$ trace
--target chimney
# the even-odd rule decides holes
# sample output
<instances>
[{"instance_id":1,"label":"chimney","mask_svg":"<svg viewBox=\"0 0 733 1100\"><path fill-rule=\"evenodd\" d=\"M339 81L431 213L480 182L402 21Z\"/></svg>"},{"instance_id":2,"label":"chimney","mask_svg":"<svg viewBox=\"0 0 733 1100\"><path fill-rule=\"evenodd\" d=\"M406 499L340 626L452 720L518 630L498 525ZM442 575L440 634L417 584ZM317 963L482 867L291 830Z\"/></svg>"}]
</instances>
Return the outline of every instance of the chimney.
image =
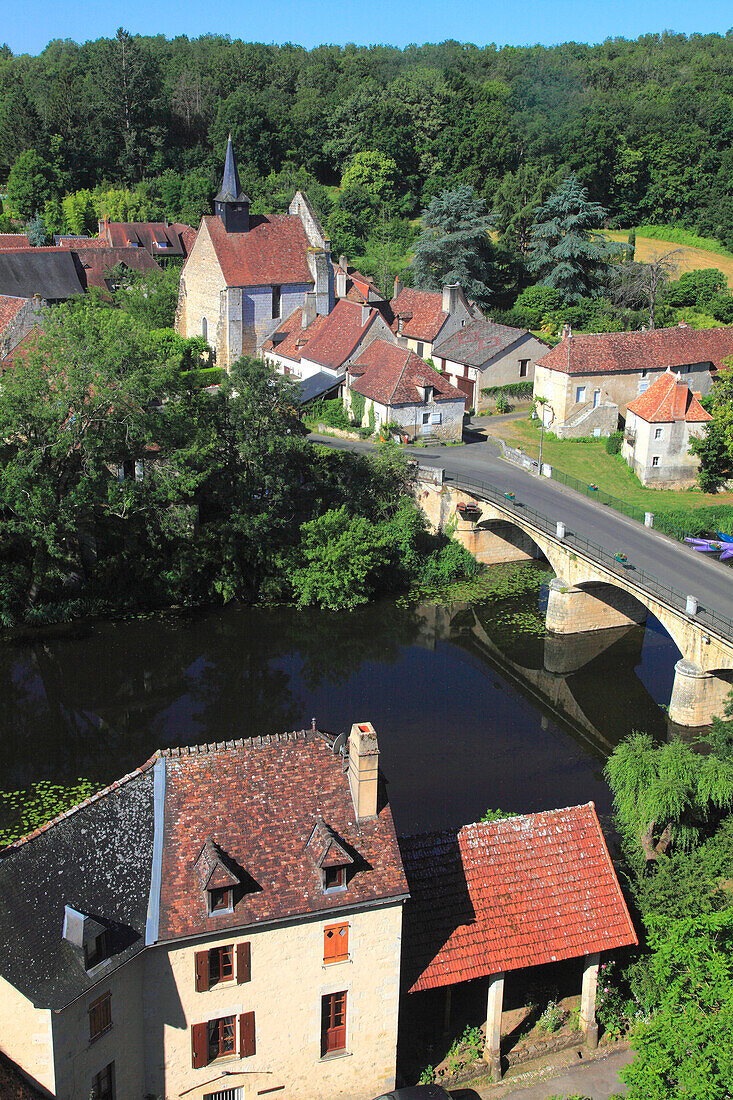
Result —
<instances>
[{"instance_id":1,"label":"chimney","mask_svg":"<svg viewBox=\"0 0 733 1100\"><path fill-rule=\"evenodd\" d=\"M363 304L361 307L361 324L363 328L368 322L372 312L372 308L367 304Z\"/></svg>"},{"instance_id":2,"label":"chimney","mask_svg":"<svg viewBox=\"0 0 733 1100\"><path fill-rule=\"evenodd\" d=\"M335 292L336 298L341 299L346 297L347 291L347 264L346 257L340 256L339 265L336 270L335 279Z\"/></svg>"},{"instance_id":3,"label":"chimney","mask_svg":"<svg viewBox=\"0 0 733 1100\"><path fill-rule=\"evenodd\" d=\"M570 323L565 323L563 326L561 338L564 340L572 336L572 329Z\"/></svg>"},{"instance_id":4,"label":"chimney","mask_svg":"<svg viewBox=\"0 0 733 1100\"><path fill-rule=\"evenodd\" d=\"M398 275L397 277L396 275L394 283L394 298L397 298L404 288L403 284Z\"/></svg>"},{"instance_id":5,"label":"chimney","mask_svg":"<svg viewBox=\"0 0 733 1100\"><path fill-rule=\"evenodd\" d=\"M302 328L305 329L311 325L315 320L317 315L317 296L315 291L307 291L304 295L304 299L302 309Z\"/></svg>"},{"instance_id":6,"label":"chimney","mask_svg":"<svg viewBox=\"0 0 733 1100\"><path fill-rule=\"evenodd\" d=\"M453 314L457 307L459 298L460 286L458 283L444 286L442 294L442 307L443 311L449 314Z\"/></svg>"},{"instance_id":7,"label":"chimney","mask_svg":"<svg viewBox=\"0 0 733 1100\"><path fill-rule=\"evenodd\" d=\"M690 327L688 322L687 322L683 319L679 321L678 327L682 328L686 328Z\"/></svg>"},{"instance_id":8,"label":"chimney","mask_svg":"<svg viewBox=\"0 0 733 1100\"><path fill-rule=\"evenodd\" d=\"M349 781L357 822L373 818L377 815L377 805L379 750L376 732L370 721L353 724L348 740L348 767Z\"/></svg>"}]
</instances>

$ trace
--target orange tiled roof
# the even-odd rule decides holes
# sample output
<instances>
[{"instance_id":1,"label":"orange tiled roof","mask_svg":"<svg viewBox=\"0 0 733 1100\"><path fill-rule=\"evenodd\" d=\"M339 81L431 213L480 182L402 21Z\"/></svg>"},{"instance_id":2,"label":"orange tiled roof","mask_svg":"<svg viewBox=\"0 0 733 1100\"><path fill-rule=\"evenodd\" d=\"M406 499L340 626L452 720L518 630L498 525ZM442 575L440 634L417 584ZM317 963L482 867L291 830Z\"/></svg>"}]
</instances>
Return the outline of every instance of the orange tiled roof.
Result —
<instances>
[{"instance_id":1,"label":"orange tiled roof","mask_svg":"<svg viewBox=\"0 0 733 1100\"><path fill-rule=\"evenodd\" d=\"M315 337L327 321L327 317L319 315L306 329L302 329L302 308L298 307L278 328L271 338L265 341L262 348L263 353L273 351L295 362L299 362L310 340ZM278 336L278 342L274 341Z\"/></svg>"},{"instance_id":2,"label":"orange tiled roof","mask_svg":"<svg viewBox=\"0 0 733 1100\"><path fill-rule=\"evenodd\" d=\"M362 305L342 299L337 302L329 315L324 318L325 323L320 326L314 336L310 337L306 351L302 352L309 360L332 369L339 369L354 351L376 318L378 312L372 308L364 321Z\"/></svg>"},{"instance_id":3,"label":"orange tiled roof","mask_svg":"<svg viewBox=\"0 0 733 1100\"><path fill-rule=\"evenodd\" d=\"M296 215L273 215L269 217L251 217L249 231L245 233L227 233L220 218L216 216L207 216L203 220L209 231L222 272L228 286L254 286L296 284L312 285L314 280L307 262L307 256L310 245L300 217Z\"/></svg>"},{"instance_id":4,"label":"orange tiled roof","mask_svg":"<svg viewBox=\"0 0 733 1100\"><path fill-rule=\"evenodd\" d=\"M358 376L350 383L350 388L366 397L388 406L422 402L418 387L432 386L435 392L434 397L436 401L465 401L466 395L454 386L442 375L429 366L411 350L376 339L367 347L349 369L352 376Z\"/></svg>"},{"instance_id":5,"label":"orange tiled roof","mask_svg":"<svg viewBox=\"0 0 733 1100\"><path fill-rule=\"evenodd\" d=\"M687 384L671 371L667 371L650 385L647 390L627 406L627 411L631 411L647 422L671 422L677 420L684 420L690 422L709 422L713 417L703 408L698 399L700 395L691 392Z\"/></svg>"},{"instance_id":6,"label":"orange tiled roof","mask_svg":"<svg viewBox=\"0 0 733 1100\"><path fill-rule=\"evenodd\" d=\"M14 319L28 300L27 298L17 297L12 297L0 295L0 336Z\"/></svg>"},{"instance_id":7,"label":"orange tiled roof","mask_svg":"<svg viewBox=\"0 0 733 1100\"><path fill-rule=\"evenodd\" d=\"M15 234L0 234L0 250L4 250L8 249L13 250L20 247L30 247L30 242L26 233L19 233Z\"/></svg>"},{"instance_id":8,"label":"orange tiled roof","mask_svg":"<svg viewBox=\"0 0 733 1100\"><path fill-rule=\"evenodd\" d=\"M412 900L406 905L403 938L403 969L411 992L444 986L498 973L638 943L592 803L584 805L465 826L461 829L400 839L400 844Z\"/></svg>"},{"instance_id":9,"label":"orange tiled roof","mask_svg":"<svg viewBox=\"0 0 733 1100\"><path fill-rule=\"evenodd\" d=\"M411 288L404 288L397 297L392 300L391 304L395 317L403 316L402 335L416 339L433 342L449 315L442 308L442 293L418 290Z\"/></svg>"},{"instance_id":10,"label":"orange tiled roof","mask_svg":"<svg viewBox=\"0 0 733 1100\"><path fill-rule=\"evenodd\" d=\"M632 332L573 335L562 340L558 345L536 361L536 365L571 375L604 374L626 371L660 370L701 363L711 363L714 369L719 369L724 359L733 355L733 326L696 330L684 325L671 328Z\"/></svg>"}]
</instances>

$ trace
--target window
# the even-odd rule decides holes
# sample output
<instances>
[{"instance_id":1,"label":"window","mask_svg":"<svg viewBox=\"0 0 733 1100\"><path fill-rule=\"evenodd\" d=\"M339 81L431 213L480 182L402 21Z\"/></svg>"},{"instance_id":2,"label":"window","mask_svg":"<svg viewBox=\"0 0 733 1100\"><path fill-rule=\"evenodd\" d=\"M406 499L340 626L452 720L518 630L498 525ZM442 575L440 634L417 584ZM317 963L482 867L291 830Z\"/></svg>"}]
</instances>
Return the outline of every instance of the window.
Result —
<instances>
[{"instance_id":1,"label":"window","mask_svg":"<svg viewBox=\"0 0 733 1100\"><path fill-rule=\"evenodd\" d=\"M520 378L525 378L528 374L528 369L530 360L519 360L519 374Z\"/></svg>"},{"instance_id":2,"label":"window","mask_svg":"<svg viewBox=\"0 0 733 1100\"><path fill-rule=\"evenodd\" d=\"M112 1062L93 1077L91 1089L91 1100L114 1100L115 1095L114 1084L114 1062Z\"/></svg>"},{"instance_id":3,"label":"window","mask_svg":"<svg viewBox=\"0 0 733 1100\"><path fill-rule=\"evenodd\" d=\"M432 412L430 418L430 424L442 424L442 412Z\"/></svg>"},{"instance_id":4,"label":"window","mask_svg":"<svg viewBox=\"0 0 733 1100\"><path fill-rule=\"evenodd\" d=\"M324 963L330 963L348 960L349 923L327 925L324 930L324 952L323 959Z\"/></svg>"},{"instance_id":5,"label":"window","mask_svg":"<svg viewBox=\"0 0 733 1100\"><path fill-rule=\"evenodd\" d=\"M202 317L201 329L204 339L208 340L208 325L206 317Z\"/></svg>"},{"instance_id":6,"label":"window","mask_svg":"<svg viewBox=\"0 0 733 1100\"><path fill-rule=\"evenodd\" d=\"M663 435L663 429L661 428L656 428L654 438L657 439L661 439Z\"/></svg>"},{"instance_id":7,"label":"window","mask_svg":"<svg viewBox=\"0 0 733 1100\"><path fill-rule=\"evenodd\" d=\"M92 1003L89 1007L90 1042L93 1042L112 1027L111 1012L111 993L108 991Z\"/></svg>"},{"instance_id":8,"label":"window","mask_svg":"<svg viewBox=\"0 0 733 1100\"><path fill-rule=\"evenodd\" d=\"M430 412L426 412L422 414L422 423L426 425L430 423Z\"/></svg>"},{"instance_id":9,"label":"window","mask_svg":"<svg viewBox=\"0 0 733 1100\"><path fill-rule=\"evenodd\" d=\"M323 869L323 888L326 892L332 890L344 889L346 885L345 866L337 866L335 867L328 867Z\"/></svg>"},{"instance_id":10,"label":"window","mask_svg":"<svg viewBox=\"0 0 733 1100\"><path fill-rule=\"evenodd\" d=\"M234 980L235 946L231 944L195 953L195 987L197 992L205 992L218 983ZM236 944L236 975L237 985L251 981L251 955L250 942Z\"/></svg>"},{"instance_id":11,"label":"window","mask_svg":"<svg viewBox=\"0 0 733 1100\"><path fill-rule=\"evenodd\" d=\"M441 358L440 361L440 367L441 371L444 371L446 362L445 358Z\"/></svg>"},{"instance_id":12,"label":"window","mask_svg":"<svg viewBox=\"0 0 733 1100\"><path fill-rule=\"evenodd\" d=\"M595 389L593 397L593 406L594 408L598 406L600 402L601 393L601 389Z\"/></svg>"},{"instance_id":13,"label":"window","mask_svg":"<svg viewBox=\"0 0 733 1100\"><path fill-rule=\"evenodd\" d=\"M655 455L652 459L652 466L656 468L659 464L659 457Z\"/></svg>"},{"instance_id":14,"label":"window","mask_svg":"<svg viewBox=\"0 0 733 1100\"><path fill-rule=\"evenodd\" d=\"M424 341L417 341L416 346L416 351L418 356L422 358L424 351Z\"/></svg>"},{"instance_id":15,"label":"window","mask_svg":"<svg viewBox=\"0 0 733 1100\"><path fill-rule=\"evenodd\" d=\"M271 314L273 320L281 317L281 286L272 286L272 310Z\"/></svg>"},{"instance_id":16,"label":"window","mask_svg":"<svg viewBox=\"0 0 733 1100\"><path fill-rule=\"evenodd\" d=\"M233 907L232 898L232 887L212 889L208 891L209 913L226 912L231 912Z\"/></svg>"},{"instance_id":17,"label":"window","mask_svg":"<svg viewBox=\"0 0 733 1100\"><path fill-rule=\"evenodd\" d=\"M321 1057L346 1049L346 1014L347 992L343 991L322 996L321 1047Z\"/></svg>"},{"instance_id":18,"label":"window","mask_svg":"<svg viewBox=\"0 0 733 1100\"><path fill-rule=\"evenodd\" d=\"M102 931L90 942L85 944L84 950L85 958L85 969L89 970L106 958L108 954L107 945L107 931Z\"/></svg>"},{"instance_id":19,"label":"window","mask_svg":"<svg viewBox=\"0 0 733 1100\"><path fill-rule=\"evenodd\" d=\"M207 1025L208 1051L208 1062L213 1061L218 1058L234 1054L236 1050L236 1017L232 1015L209 1021Z\"/></svg>"},{"instance_id":20,"label":"window","mask_svg":"<svg viewBox=\"0 0 733 1100\"><path fill-rule=\"evenodd\" d=\"M586 386L577 386L576 389L576 403L580 403L586 401Z\"/></svg>"}]
</instances>

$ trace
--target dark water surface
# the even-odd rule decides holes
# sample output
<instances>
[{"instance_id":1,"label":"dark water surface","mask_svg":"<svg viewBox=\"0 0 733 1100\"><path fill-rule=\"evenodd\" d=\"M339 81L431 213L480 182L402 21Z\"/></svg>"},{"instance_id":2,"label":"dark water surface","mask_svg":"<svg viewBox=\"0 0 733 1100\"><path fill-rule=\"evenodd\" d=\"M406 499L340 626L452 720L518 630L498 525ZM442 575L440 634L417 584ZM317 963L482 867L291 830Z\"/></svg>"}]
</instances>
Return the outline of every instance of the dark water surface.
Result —
<instances>
[{"instance_id":1,"label":"dark water surface","mask_svg":"<svg viewBox=\"0 0 733 1100\"><path fill-rule=\"evenodd\" d=\"M194 616L161 615L145 621L94 624L82 636L0 647L0 788L21 789L42 778L66 783L86 776L102 786L144 762L157 747L228 739L310 726L313 717L322 729L341 731L356 721L371 720L377 731L395 819L401 833L475 820L489 807L524 812L594 800L600 813L610 812L610 794L601 774L605 755L633 727L666 737L665 717L658 704L668 703L678 651L657 623L560 642L522 629L522 622L537 616L537 594L472 607L380 603L348 614L296 610L231 608Z\"/></svg>"}]
</instances>

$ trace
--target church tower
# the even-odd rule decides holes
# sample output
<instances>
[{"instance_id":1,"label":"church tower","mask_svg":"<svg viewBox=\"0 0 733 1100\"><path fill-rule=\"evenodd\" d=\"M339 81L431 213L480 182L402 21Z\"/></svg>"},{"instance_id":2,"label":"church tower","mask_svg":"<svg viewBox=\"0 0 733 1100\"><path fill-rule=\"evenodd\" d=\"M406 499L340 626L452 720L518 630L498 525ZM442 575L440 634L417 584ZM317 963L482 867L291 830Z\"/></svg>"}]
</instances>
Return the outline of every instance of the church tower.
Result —
<instances>
[{"instance_id":1,"label":"church tower","mask_svg":"<svg viewBox=\"0 0 733 1100\"><path fill-rule=\"evenodd\" d=\"M214 201L214 212L221 220L227 233L246 233L249 229L249 214L250 200L241 188L233 150L231 132L228 138L222 185Z\"/></svg>"}]
</instances>

